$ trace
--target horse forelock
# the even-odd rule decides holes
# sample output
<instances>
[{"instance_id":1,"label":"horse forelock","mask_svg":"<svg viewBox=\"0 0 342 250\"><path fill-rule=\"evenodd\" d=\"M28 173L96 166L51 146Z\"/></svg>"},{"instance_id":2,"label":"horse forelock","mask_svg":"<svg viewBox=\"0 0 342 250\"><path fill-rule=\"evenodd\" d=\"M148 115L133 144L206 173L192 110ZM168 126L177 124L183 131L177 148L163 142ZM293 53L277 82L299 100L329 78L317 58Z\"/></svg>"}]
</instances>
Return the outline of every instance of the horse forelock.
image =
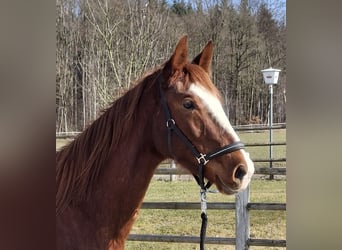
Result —
<instances>
[{"instance_id":1,"label":"horse forelock","mask_svg":"<svg viewBox=\"0 0 342 250\"><path fill-rule=\"evenodd\" d=\"M186 83L186 87L187 91L189 89L191 84L197 82L195 83L200 85L209 92L216 97L221 101L222 101L222 97L219 92L215 85L212 82L208 73L204 71L201 67L195 64L186 64L185 68L188 73L188 80Z\"/></svg>"}]
</instances>

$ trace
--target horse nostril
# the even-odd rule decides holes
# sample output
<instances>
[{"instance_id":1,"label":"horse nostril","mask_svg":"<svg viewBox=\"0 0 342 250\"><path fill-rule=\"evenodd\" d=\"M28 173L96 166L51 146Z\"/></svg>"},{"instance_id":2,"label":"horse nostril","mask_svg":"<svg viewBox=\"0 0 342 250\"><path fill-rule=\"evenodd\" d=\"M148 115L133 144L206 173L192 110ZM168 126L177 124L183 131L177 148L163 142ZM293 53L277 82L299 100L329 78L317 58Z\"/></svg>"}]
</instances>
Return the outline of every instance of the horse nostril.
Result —
<instances>
[{"instance_id":1,"label":"horse nostril","mask_svg":"<svg viewBox=\"0 0 342 250\"><path fill-rule=\"evenodd\" d=\"M239 165L236 170L234 174L234 177L237 179L242 180L242 178L246 175L246 171L243 165Z\"/></svg>"}]
</instances>

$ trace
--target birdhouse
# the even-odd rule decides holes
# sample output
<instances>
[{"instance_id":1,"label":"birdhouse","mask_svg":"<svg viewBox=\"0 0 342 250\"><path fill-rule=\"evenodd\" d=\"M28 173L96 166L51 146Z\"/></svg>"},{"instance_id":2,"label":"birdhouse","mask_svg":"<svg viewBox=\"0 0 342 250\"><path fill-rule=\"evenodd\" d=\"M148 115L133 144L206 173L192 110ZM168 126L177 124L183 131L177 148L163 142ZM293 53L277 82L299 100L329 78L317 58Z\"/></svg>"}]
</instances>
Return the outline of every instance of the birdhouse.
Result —
<instances>
[{"instance_id":1,"label":"birdhouse","mask_svg":"<svg viewBox=\"0 0 342 250\"><path fill-rule=\"evenodd\" d=\"M282 70L278 69L273 69L271 66L270 68L262 70L260 71L263 73L263 77L266 84L276 84L278 83L279 73Z\"/></svg>"}]
</instances>

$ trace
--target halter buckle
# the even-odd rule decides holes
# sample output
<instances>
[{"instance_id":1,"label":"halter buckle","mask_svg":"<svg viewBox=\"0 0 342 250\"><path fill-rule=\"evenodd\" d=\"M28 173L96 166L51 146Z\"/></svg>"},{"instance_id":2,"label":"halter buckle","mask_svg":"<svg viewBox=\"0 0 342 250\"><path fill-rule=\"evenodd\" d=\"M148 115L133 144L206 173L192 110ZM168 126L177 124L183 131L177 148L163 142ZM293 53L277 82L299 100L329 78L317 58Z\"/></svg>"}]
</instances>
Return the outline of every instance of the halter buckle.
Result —
<instances>
[{"instance_id":1,"label":"halter buckle","mask_svg":"<svg viewBox=\"0 0 342 250\"><path fill-rule=\"evenodd\" d=\"M203 190L203 188L200 192L201 204L201 211L202 213L206 213L207 207L206 191L207 190Z\"/></svg>"},{"instance_id":2,"label":"halter buckle","mask_svg":"<svg viewBox=\"0 0 342 250\"><path fill-rule=\"evenodd\" d=\"M206 154L200 153L200 156L195 158L197 159L197 160L199 164L202 164L203 166L207 164L207 163L210 161L206 159Z\"/></svg>"},{"instance_id":3,"label":"halter buckle","mask_svg":"<svg viewBox=\"0 0 342 250\"><path fill-rule=\"evenodd\" d=\"M168 129L172 129L175 125L176 124L174 120L174 119L171 118L166 121L166 126Z\"/></svg>"}]
</instances>

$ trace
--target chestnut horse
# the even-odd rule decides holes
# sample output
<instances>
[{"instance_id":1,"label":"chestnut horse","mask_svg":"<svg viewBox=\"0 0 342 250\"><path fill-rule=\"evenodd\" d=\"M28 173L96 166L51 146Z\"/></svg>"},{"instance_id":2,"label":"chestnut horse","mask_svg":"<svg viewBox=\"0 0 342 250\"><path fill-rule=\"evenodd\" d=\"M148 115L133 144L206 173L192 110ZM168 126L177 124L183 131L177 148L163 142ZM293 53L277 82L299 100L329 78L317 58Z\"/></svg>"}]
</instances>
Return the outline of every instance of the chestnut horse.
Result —
<instances>
[{"instance_id":1,"label":"chestnut horse","mask_svg":"<svg viewBox=\"0 0 342 250\"><path fill-rule=\"evenodd\" d=\"M183 36L179 41L173 54L167 62L153 72L141 79L138 84L117 100L95 121L71 143L56 153L56 249L124 249L125 241L135 220L147 189L156 168L164 159L171 158L196 176L201 181L199 166L203 167L202 176L215 185L221 193L232 194L246 188L254 172L254 166L239 140L238 136L230 124L221 104L221 96L211 80L210 71L213 49L211 40L192 62L188 62L187 51L187 36Z\"/></svg>"}]
</instances>

